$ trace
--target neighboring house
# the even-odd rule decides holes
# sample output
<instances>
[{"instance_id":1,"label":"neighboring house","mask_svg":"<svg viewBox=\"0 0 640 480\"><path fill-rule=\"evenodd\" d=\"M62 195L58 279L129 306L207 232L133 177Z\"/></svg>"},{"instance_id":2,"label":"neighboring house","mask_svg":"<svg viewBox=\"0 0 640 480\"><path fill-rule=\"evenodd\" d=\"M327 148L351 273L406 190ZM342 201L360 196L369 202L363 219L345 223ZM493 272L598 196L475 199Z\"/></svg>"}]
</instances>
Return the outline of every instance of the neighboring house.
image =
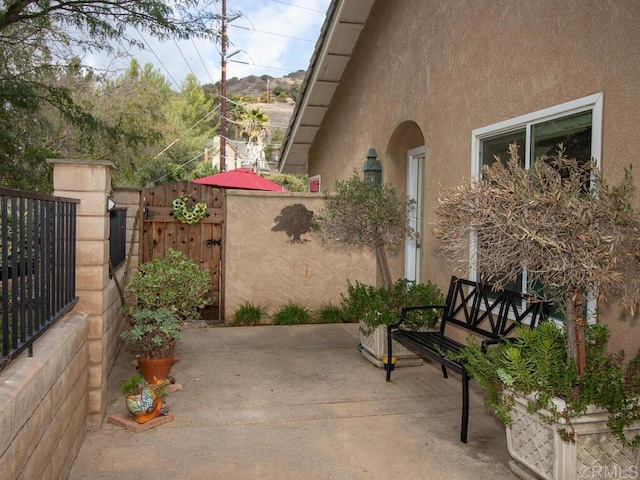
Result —
<instances>
[{"instance_id":1,"label":"neighboring house","mask_svg":"<svg viewBox=\"0 0 640 480\"><path fill-rule=\"evenodd\" d=\"M228 139L225 145L225 150L226 154L225 159L225 170L233 170L237 168L241 168L243 157L239 151L237 145L232 141ZM209 154L210 161L213 167L220 169L220 135L213 136L213 152Z\"/></svg>"},{"instance_id":2,"label":"neighboring house","mask_svg":"<svg viewBox=\"0 0 640 480\"><path fill-rule=\"evenodd\" d=\"M225 144L226 150L226 154L225 163L227 171L239 168L249 168L259 173L268 173L271 169L265 157L262 145L249 144L245 141L228 139ZM219 154L220 148L220 137L216 135L213 139L214 153L209 155L210 161L213 167L219 168L220 164L220 158Z\"/></svg>"},{"instance_id":3,"label":"neighboring house","mask_svg":"<svg viewBox=\"0 0 640 480\"><path fill-rule=\"evenodd\" d=\"M503 0L443 1L421 0L333 0L283 143L279 170L285 173L307 173L322 192L332 188L336 180L350 177L354 170L361 171L368 149L375 148L382 166L383 179L417 200L419 207L415 221L421 240L408 243L404 252L393 259L393 274L423 281L432 280L445 287L451 273L438 253L438 246L432 234L439 190L465 182L496 154L506 157L506 145L516 139L526 164L561 141L570 146L569 155L594 157L611 180L618 181L629 164L636 164L636 183L640 184L640 136L636 131L640 123L640 2L636 0L596 1L582 0ZM638 335L624 335L625 324L612 323L613 346L626 349L631 354L638 350ZM604 309L604 318L615 317Z\"/></svg>"}]
</instances>

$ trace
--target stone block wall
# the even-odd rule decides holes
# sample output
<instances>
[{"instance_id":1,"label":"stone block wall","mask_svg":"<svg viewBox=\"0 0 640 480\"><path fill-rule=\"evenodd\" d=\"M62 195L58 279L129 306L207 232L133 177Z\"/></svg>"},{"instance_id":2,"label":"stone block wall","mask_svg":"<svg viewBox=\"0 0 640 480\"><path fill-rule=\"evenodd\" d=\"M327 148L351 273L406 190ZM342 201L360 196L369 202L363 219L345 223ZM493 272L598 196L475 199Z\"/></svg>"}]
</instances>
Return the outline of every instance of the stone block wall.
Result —
<instances>
[{"instance_id":1,"label":"stone block wall","mask_svg":"<svg viewBox=\"0 0 640 480\"><path fill-rule=\"evenodd\" d=\"M109 270L109 215L107 211L107 198L110 193L119 206L127 208L127 252L132 251L130 269L137 266L137 234L132 246L130 242L142 192L134 189L111 191L111 162L52 160L54 167L54 195L80 199L77 212L76 294L80 300L72 311L53 325L35 344L33 358L23 354L12 362L0 375L0 477L10 479L66 479L82 443L86 429L99 429L105 416L107 379L121 347L120 333L124 327L121 298L115 281ZM116 278L124 285L126 263L115 271Z\"/></svg>"},{"instance_id":2,"label":"stone block wall","mask_svg":"<svg viewBox=\"0 0 640 480\"><path fill-rule=\"evenodd\" d=\"M89 371L88 387L89 411L88 427L94 429L99 428L106 412L106 404L107 376L117 349L116 345L109 341L118 335L120 322L106 316L110 305L117 296L114 283L109 274L109 216L107 212L107 198L111 191L111 171L113 164L107 161L51 160L54 166L54 195L81 199L78 207L77 220L76 295L80 298L75 310L85 312L89 323L88 353Z\"/></svg>"},{"instance_id":3,"label":"stone block wall","mask_svg":"<svg viewBox=\"0 0 640 480\"><path fill-rule=\"evenodd\" d=\"M49 331L35 343L32 358L24 354L18 358L2 372L0 389L0 478L26 480L39 479L66 479L84 439L88 415L88 345L89 325L86 315L73 310L51 327Z\"/></svg>"}]
</instances>

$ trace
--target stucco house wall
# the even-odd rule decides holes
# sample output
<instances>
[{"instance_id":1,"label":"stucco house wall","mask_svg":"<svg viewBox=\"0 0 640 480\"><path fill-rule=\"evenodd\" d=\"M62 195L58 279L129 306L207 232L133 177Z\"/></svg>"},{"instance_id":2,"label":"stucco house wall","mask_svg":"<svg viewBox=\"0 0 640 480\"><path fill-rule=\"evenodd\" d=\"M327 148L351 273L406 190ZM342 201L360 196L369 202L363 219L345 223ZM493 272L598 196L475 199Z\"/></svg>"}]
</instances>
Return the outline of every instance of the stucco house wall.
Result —
<instances>
[{"instance_id":1,"label":"stucco house wall","mask_svg":"<svg viewBox=\"0 0 640 480\"><path fill-rule=\"evenodd\" d=\"M375 284L375 257L365 250L333 243L325 244L316 232L302 233L299 243L292 243L293 238L283 230L273 228L282 223L277 218L283 214L283 209L300 204L308 211L319 213L324 206L323 196L318 194L267 192L227 190L225 237L224 270L225 323L231 324L236 308L246 302L266 307L270 315L287 303L292 302L310 309L316 308L326 303L338 304L341 300L340 294L347 292L347 280Z\"/></svg>"},{"instance_id":2,"label":"stucco house wall","mask_svg":"<svg viewBox=\"0 0 640 480\"><path fill-rule=\"evenodd\" d=\"M600 163L609 181L621 179L625 165L637 164L640 138L635 131L640 122L640 75L638 22L640 18L640 3L633 0L610 2L575 0L559 3L552 0L520 1L502 0L446 1L404 0L400 2L377 0L373 7L309 154L309 175L321 175L323 188L361 168L368 148L375 147L382 163L384 180L394 183L402 191L406 186L406 151L423 144L426 149L424 181L423 258L423 280L432 280L445 287L451 274L439 255L432 231L439 190L468 180L471 173L472 130L598 93L603 94L602 149ZM614 347L633 353L639 348L637 338L624 333L630 324L613 322L611 326ZM394 263L394 275L403 276L403 261L398 258Z\"/></svg>"}]
</instances>

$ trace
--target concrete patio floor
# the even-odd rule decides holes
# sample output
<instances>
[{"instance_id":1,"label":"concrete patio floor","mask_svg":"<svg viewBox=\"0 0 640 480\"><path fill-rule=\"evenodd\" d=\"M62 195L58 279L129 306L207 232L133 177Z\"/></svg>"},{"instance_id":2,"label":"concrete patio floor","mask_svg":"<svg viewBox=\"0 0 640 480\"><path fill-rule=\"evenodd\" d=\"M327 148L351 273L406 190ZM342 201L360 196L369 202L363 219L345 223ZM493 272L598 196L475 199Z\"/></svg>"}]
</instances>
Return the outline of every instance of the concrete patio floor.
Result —
<instances>
[{"instance_id":1,"label":"concrete patio floor","mask_svg":"<svg viewBox=\"0 0 640 480\"><path fill-rule=\"evenodd\" d=\"M383 370L372 365L358 351L358 326L354 324L215 328L200 325L186 328L175 352L179 359L171 373L184 388L166 397L175 420L142 433L134 433L105 421L100 430L88 432L68 479L93 479L210 479L233 480L256 479L335 480L370 479L427 480L516 479L510 468L503 424L484 406L481 390L472 383L469 434L469 444L459 443L461 393L459 376L452 374L448 380L443 379L438 363L395 369L391 383L385 382ZM132 355L122 351L108 381L108 415L126 410L119 390L120 382L135 372Z\"/></svg>"}]
</instances>

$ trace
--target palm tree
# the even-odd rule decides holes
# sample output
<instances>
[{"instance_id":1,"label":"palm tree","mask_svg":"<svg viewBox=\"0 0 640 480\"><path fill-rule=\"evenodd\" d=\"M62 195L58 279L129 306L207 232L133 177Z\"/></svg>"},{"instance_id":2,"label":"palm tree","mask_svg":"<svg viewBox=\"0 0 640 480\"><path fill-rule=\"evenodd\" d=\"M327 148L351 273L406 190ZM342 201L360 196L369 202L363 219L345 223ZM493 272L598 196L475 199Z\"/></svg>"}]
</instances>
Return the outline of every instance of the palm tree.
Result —
<instances>
[{"instance_id":1,"label":"palm tree","mask_svg":"<svg viewBox=\"0 0 640 480\"><path fill-rule=\"evenodd\" d=\"M251 109L243 113L242 120L242 128L241 135L246 138L248 143L247 148L249 159L254 166L257 171L258 164L262 151L262 146L263 142L266 137L269 130L269 117L259 109Z\"/></svg>"}]
</instances>

